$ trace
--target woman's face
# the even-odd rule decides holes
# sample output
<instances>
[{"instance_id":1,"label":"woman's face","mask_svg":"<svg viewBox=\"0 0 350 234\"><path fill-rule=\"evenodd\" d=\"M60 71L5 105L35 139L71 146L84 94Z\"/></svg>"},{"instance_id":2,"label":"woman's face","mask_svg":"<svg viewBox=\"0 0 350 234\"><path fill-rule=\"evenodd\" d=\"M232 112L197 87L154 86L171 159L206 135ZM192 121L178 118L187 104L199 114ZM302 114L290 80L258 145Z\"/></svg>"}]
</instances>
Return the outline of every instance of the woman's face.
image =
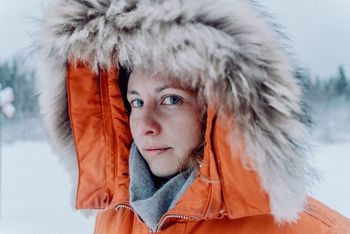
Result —
<instances>
[{"instance_id":1,"label":"woman's face","mask_svg":"<svg viewBox=\"0 0 350 234\"><path fill-rule=\"evenodd\" d=\"M130 123L131 132L134 140L141 154L149 166L153 174L159 177L167 177L176 174L182 161L191 151L199 145L202 140L201 127L201 107L197 101L196 94L190 90L186 90L177 85L168 78L158 74L154 75L148 72L143 72L135 70L130 76L128 85L127 98L131 106Z\"/></svg>"}]
</instances>

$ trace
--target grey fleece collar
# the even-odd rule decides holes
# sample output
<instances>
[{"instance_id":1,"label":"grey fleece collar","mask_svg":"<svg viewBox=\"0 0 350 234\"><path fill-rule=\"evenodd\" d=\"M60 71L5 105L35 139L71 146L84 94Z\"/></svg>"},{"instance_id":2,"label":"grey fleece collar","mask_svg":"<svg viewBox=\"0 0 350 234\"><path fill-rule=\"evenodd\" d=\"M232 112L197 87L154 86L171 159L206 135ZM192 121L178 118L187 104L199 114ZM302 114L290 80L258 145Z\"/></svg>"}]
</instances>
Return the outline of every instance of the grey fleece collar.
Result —
<instances>
[{"instance_id":1,"label":"grey fleece collar","mask_svg":"<svg viewBox=\"0 0 350 234\"><path fill-rule=\"evenodd\" d=\"M133 142L131 147L129 160L130 180L130 186L129 190L130 194L130 204L145 223L150 227L152 231L156 231L157 226L160 219L168 210L174 207L181 196L196 178L196 171L191 172L183 172L173 177L158 189L156 187L152 177L151 173L147 164L138 150L135 143Z\"/></svg>"}]
</instances>

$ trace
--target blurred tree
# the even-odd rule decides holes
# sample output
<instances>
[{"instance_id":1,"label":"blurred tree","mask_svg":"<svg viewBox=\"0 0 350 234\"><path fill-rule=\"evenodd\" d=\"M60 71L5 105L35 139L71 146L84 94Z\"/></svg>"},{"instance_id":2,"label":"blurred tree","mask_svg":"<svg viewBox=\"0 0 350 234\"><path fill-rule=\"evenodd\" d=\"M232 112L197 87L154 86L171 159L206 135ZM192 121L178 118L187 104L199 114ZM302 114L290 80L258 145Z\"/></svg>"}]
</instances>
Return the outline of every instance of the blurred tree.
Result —
<instances>
[{"instance_id":1,"label":"blurred tree","mask_svg":"<svg viewBox=\"0 0 350 234\"><path fill-rule=\"evenodd\" d=\"M342 65L340 65L338 69L338 76L336 81L336 85L335 86L336 90L339 94L340 95L344 94L346 89L347 83L347 79L345 74L344 69Z\"/></svg>"},{"instance_id":2,"label":"blurred tree","mask_svg":"<svg viewBox=\"0 0 350 234\"><path fill-rule=\"evenodd\" d=\"M8 61L7 61L2 64L0 64L0 83L4 89L4 87L12 87L11 71L10 71L11 69L9 65Z\"/></svg>"},{"instance_id":3,"label":"blurred tree","mask_svg":"<svg viewBox=\"0 0 350 234\"><path fill-rule=\"evenodd\" d=\"M22 139L22 140L35 139L45 139L46 135L40 116L38 102L38 96L35 90L35 72L31 65L29 66L24 56L15 56L13 59L0 63L0 83L3 88L10 87L13 89L15 97L13 104L16 109L16 115L11 119L3 118L3 121L1 129L2 133L2 141L7 142L11 142Z\"/></svg>"},{"instance_id":4,"label":"blurred tree","mask_svg":"<svg viewBox=\"0 0 350 234\"><path fill-rule=\"evenodd\" d=\"M38 116L38 98L35 92L35 74L33 70L25 66L25 59L21 57L16 57L11 60L11 62L7 61L1 64L0 65L0 83L3 88L7 87L11 87L13 90L16 98L13 104L17 108L17 113L14 120L21 120L33 117Z\"/></svg>"},{"instance_id":5,"label":"blurred tree","mask_svg":"<svg viewBox=\"0 0 350 234\"><path fill-rule=\"evenodd\" d=\"M18 121L39 116L38 99L37 95L35 93L35 74L33 69L27 67L25 59L19 56L17 56L10 61L6 61L0 65L0 83L3 88L7 87L11 87L13 90L16 98L13 104L16 108L17 112L14 121Z\"/></svg>"}]
</instances>

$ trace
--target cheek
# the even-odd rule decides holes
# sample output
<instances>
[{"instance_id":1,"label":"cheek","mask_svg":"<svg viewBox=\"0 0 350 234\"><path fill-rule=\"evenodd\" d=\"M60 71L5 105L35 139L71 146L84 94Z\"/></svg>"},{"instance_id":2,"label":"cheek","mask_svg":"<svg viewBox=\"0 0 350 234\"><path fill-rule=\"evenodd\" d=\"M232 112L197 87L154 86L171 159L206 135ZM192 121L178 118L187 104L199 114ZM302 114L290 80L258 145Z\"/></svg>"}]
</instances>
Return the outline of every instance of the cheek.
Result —
<instances>
[{"instance_id":1,"label":"cheek","mask_svg":"<svg viewBox=\"0 0 350 234\"><path fill-rule=\"evenodd\" d=\"M136 130L137 128L137 119L132 115L130 115L129 121L129 125L132 136L135 141L136 141L135 138L137 138Z\"/></svg>"},{"instance_id":2,"label":"cheek","mask_svg":"<svg viewBox=\"0 0 350 234\"><path fill-rule=\"evenodd\" d=\"M192 130L189 135L191 139L191 141L194 145L195 148L198 144L199 144L202 139L202 133L201 135L202 129L202 125L200 121L198 116L196 114L195 118L188 122L189 126L187 127Z\"/></svg>"},{"instance_id":3,"label":"cheek","mask_svg":"<svg viewBox=\"0 0 350 234\"><path fill-rule=\"evenodd\" d=\"M198 114L194 113L195 114L186 115L178 119L177 120L175 126L171 128L173 132L172 134L175 138L176 141L180 148L185 151L188 151L193 149L199 145L202 139L202 125L199 118Z\"/></svg>"}]
</instances>

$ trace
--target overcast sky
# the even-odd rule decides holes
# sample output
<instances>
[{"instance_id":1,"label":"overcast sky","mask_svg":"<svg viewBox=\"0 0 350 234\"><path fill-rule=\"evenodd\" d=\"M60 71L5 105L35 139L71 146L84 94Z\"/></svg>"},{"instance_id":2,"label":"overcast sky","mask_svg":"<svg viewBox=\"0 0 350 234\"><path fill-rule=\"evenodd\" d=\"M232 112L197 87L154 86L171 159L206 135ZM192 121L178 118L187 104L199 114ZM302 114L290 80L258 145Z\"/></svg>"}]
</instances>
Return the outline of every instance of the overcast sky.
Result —
<instances>
[{"instance_id":1,"label":"overcast sky","mask_svg":"<svg viewBox=\"0 0 350 234\"><path fill-rule=\"evenodd\" d=\"M311 70L312 74L317 74L322 77L328 77L337 73L337 69L340 63L343 65L348 76L350 75L350 27L348 26L350 22L350 0L257 0L266 6L267 11L273 15L277 22L284 26L284 30L289 36L292 42L292 46L295 51L300 62L303 66ZM30 45L31 39L30 33L32 32L36 24L34 18L39 18L41 14L41 6L48 0L0 0L0 28L1 32L0 41L0 60L2 61L15 55L21 53L24 49Z\"/></svg>"}]
</instances>

